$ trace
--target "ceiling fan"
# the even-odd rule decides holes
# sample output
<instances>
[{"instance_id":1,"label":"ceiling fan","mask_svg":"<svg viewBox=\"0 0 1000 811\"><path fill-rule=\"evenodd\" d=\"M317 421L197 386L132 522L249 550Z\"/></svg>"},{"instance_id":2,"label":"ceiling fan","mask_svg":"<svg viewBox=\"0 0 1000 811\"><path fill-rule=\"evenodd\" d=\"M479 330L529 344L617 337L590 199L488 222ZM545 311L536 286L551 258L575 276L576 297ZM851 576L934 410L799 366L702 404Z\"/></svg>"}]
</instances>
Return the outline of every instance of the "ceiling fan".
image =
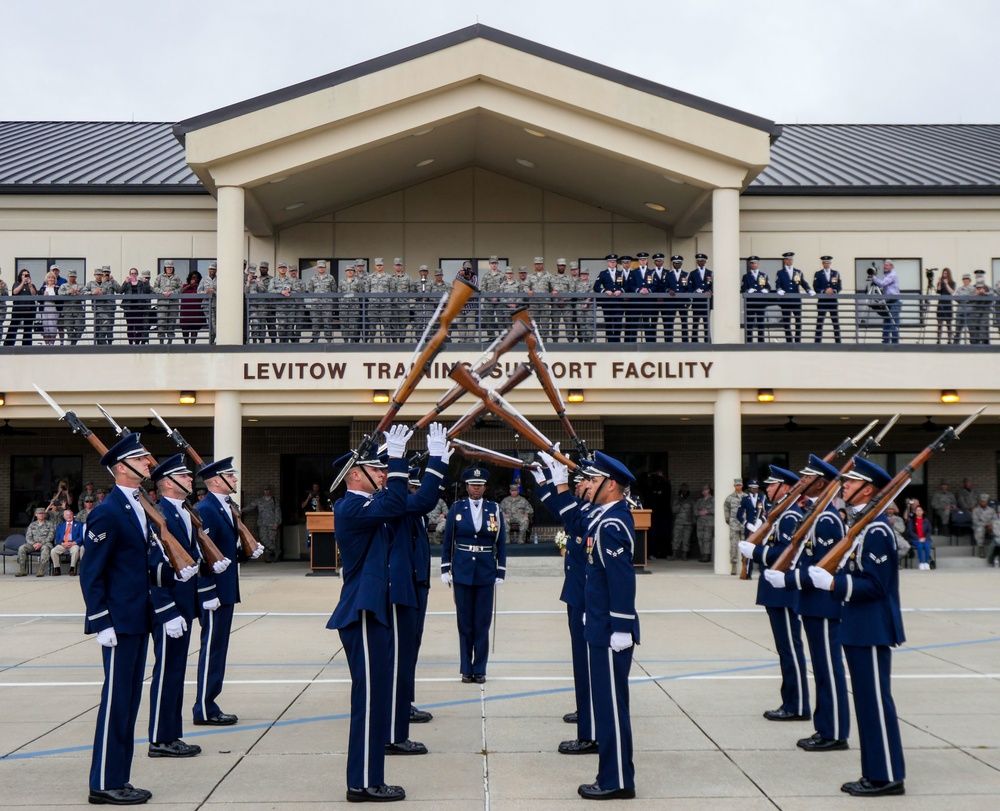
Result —
<instances>
[{"instance_id":1,"label":"ceiling fan","mask_svg":"<svg viewBox=\"0 0 1000 811\"><path fill-rule=\"evenodd\" d=\"M943 430L941 426L933 421L932 417L928 416L924 422L920 424L908 427L908 431L939 432Z\"/></svg>"},{"instance_id":2,"label":"ceiling fan","mask_svg":"<svg viewBox=\"0 0 1000 811\"><path fill-rule=\"evenodd\" d=\"M15 428L10 425L10 419L4 420L4 424L0 428L0 436L7 436L11 437L18 436L36 436L36 433L28 430Z\"/></svg>"},{"instance_id":3,"label":"ceiling fan","mask_svg":"<svg viewBox=\"0 0 1000 811\"><path fill-rule=\"evenodd\" d=\"M794 417L789 416L787 422L780 426L768 428L767 430L773 432L783 431L792 432L810 431L819 430L814 426L804 426L799 424L794 421Z\"/></svg>"}]
</instances>

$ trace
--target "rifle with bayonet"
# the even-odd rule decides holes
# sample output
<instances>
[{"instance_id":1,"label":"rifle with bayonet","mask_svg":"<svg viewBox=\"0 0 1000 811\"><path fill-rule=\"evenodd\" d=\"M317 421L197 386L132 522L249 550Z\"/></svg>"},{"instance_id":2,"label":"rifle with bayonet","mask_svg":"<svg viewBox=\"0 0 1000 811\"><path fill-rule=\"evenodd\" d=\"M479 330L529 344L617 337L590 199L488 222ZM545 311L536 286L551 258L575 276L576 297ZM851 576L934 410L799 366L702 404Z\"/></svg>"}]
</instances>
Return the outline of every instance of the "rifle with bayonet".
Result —
<instances>
[{"instance_id":1,"label":"rifle with bayonet","mask_svg":"<svg viewBox=\"0 0 1000 811\"><path fill-rule=\"evenodd\" d=\"M944 451L950 443L958 438L985 410L985 406L969 416L958 428L948 428L890 480L888 484L874 496L856 516L854 522L842 540L835 544L817 565L831 574L835 574L853 547L856 539L873 520L878 517L908 484L914 471L923 466L934 453Z\"/></svg>"},{"instance_id":2,"label":"rifle with bayonet","mask_svg":"<svg viewBox=\"0 0 1000 811\"><path fill-rule=\"evenodd\" d=\"M204 532L200 516L185 500L182 504L189 516L195 531L196 540L204 558L214 573L221 574L232 562L224 556L208 535ZM118 424L106 409L99 404L95 404L119 438L130 432L128 428ZM168 478L183 491L188 495L192 495L183 485L172 476L168 474ZM150 455L153 465L158 464L155 458Z\"/></svg>"},{"instance_id":3,"label":"rifle with bayonet","mask_svg":"<svg viewBox=\"0 0 1000 811\"><path fill-rule=\"evenodd\" d=\"M796 528L787 547L770 568L779 572L787 572L797 558L798 550L820 516L840 490L848 474L853 468L857 457L867 457L872 450L880 446L881 442L899 418L901 414L896 414L876 437L868 436L857 453L851 456L839 472L838 476L827 484L823 491L805 513Z\"/></svg>"},{"instance_id":4,"label":"rifle with bayonet","mask_svg":"<svg viewBox=\"0 0 1000 811\"><path fill-rule=\"evenodd\" d=\"M152 503L144 490L138 487L139 501L149 521L156 529L158 539L171 566L182 580L187 580L197 571L194 560L183 546L167 529L165 519ZM43 390L39 386L33 385L37 392L69 426L73 432L85 438L102 457L109 451L104 444L80 419L74 412L64 410ZM188 576L181 576L186 572Z\"/></svg>"},{"instance_id":5,"label":"rifle with bayonet","mask_svg":"<svg viewBox=\"0 0 1000 811\"><path fill-rule=\"evenodd\" d=\"M458 439L451 439L450 443L451 447L464 457L472 461L478 461L500 467L519 470L523 469L538 468L538 462L525 462L519 458L511 456Z\"/></svg>"},{"instance_id":6,"label":"rifle with bayonet","mask_svg":"<svg viewBox=\"0 0 1000 811\"><path fill-rule=\"evenodd\" d=\"M748 536L745 540L755 545L763 543L770 535L775 523L786 510L796 503L800 495L812 484L816 477L812 476L803 476L772 508L763 519L763 523ZM855 436L845 438L841 444L823 458L825 462L830 462L847 454L850 450L858 447L858 442L876 426L879 420L873 420ZM740 579L745 580L749 578L748 559L742 556L740 570Z\"/></svg>"},{"instance_id":7,"label":"rifle with bayonet","mask_svg":"<svg viewBox=\"0 0 1000 811\"><path fill-rule=\"evenodd\" d=\"M233 518L244 554L249 559L263 553L263 548L243 522L241 518L241 511L237 502L230 498L229 504L232 509ZM169 436L180 448L186 452L197 465L199 470L205 466L204 460L177 429L172 429L152 407L151 411ZM231 491L235 494L235 489L226 481ZM260 548L260 553L256 552Z\"/></svg>"}]
</instances>

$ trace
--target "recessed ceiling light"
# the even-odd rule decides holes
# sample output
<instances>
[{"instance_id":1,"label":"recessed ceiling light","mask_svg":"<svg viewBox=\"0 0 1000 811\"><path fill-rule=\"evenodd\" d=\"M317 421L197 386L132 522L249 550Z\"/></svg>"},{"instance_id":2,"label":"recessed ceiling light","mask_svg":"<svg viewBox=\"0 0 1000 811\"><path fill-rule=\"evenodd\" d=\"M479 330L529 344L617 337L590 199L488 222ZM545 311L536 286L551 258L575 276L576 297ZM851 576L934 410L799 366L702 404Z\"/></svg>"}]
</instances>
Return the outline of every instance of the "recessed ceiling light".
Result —
<instances>
[{"instance_id":1,"label":"recessed ceiling light","mask_svg":"<svg viewBox=\"0 0 1000 811\"><path fill-rule=\"evenodd\" d=\"M257 418L248 418L247 422L248 421L250 423L255 423L259 422L259 419Z\"/></svg>"},{"instance_id":2,"label":"recessed ceiling light","mask_svg":"<svg viewBox=\"0 0 1000 811\"><path fill-rule=\"evenodd\" d=\"M419 168L429 165L436 159L430 158L418 162L415 166Z\"/></svg>"},{"instance_id":3,"label":"recessed ceiling light","mask_svg":"<svg viewBox=\"0 0 1000 811\"><path fill-rule=\"evenodd\" d=\"M645 202L644 205L648 208L657 211L661 212L666 210L665 206L658 203L652 202Z\"/></svg>"},{"instance_id":4,"label":"recessed ceiling light","mask_svg":"<svg viewBox=\"0 0 1000 811\"><path fill-rule=\"evenodd\" d=\"M528 168L535 168L536 164L531 161L527 159L521 158L516 158L516 162L522 166Z\"/></svg>"},{"instance_id":5,"label":"recessed ceiling light","mask_svg":"<svg viewBox=\"0 0 1000 811\"><path fill-rule=\"evenodd\" d=\"M663 174L662 176L667 180L673 183L678 184L683 184L685 181L678 176L670 174Z\"/></svg>"},{"instance_id":6,"label":"recessed ceiling light","mask_svg":"<svg viewBox=\"0 0 1000 811\"><path fill-rule=\"evenodd\" d=\"M692 419L689 417L684 416L686 417L680 417L680 421L689 421Z\"/></svg>"},{"instance_id":7,"label":"recessed ceiling light","mask_svg":"<svg viewBox=\"0 0 1000 811\"><path fill-rule=\"evenodd\" d=\"M433 131L434 127L430 127L413 133L413 137L417 137L425 135Z\"/></svg>"},{"instance_id":8,"label":"recessed ceiling light","mask_svg":"<svg viewBox=\"0 0 1000 811\"><path fill-rule=\"evenodd\" d=\"M845 421L850 420L850 417L846 416L842 416L838 419Z\"/></svg>"},{"instance_id":9,"label":"recessed ceiling light","mask_svg":"<svg viewBox=\"0 0 1000 811\"><path fill-rule=\"evenodd\" d=\"M269 183L271 184L275 184L283 182L289 178L287 176L283 176L270 180Z\"/></svg>"},{"instance_id":10,"label":"recessed ceiling light","mask_svg":"<svg viewBox=\"0 0 1000 811\"><path fill-rule=\"evenodd\" d=\"M541 137L546 137L546 133L541 132L527 127L523 128L526 133L533 136L543 138Z\"/></svg>"},{"instance_id":11,"label":"recessed ceiling light","mask_svg":"<svg viewBox=\"0 0 1000 811\"><path fill-rule=\"evenodd\" d=\"M306 204L300 201L289 205L285 207L285 211L291 211L302 207Z\"/></svg>"}]
</instances>

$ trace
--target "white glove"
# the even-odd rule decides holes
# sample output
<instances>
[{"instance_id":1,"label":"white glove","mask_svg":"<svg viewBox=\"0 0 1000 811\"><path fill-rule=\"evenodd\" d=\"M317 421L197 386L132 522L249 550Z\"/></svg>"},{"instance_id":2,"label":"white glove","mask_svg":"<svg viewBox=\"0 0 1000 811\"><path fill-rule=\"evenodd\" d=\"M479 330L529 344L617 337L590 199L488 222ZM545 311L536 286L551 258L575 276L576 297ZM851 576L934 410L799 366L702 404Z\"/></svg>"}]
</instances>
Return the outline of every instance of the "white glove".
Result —
<instances>
[{"instance_id":1,"label":"white glove","mask_svg":"<svg viewBox=\"0 0 1000 811\"><path fill-rule=\"evenodd\" d=\"M781 296L785 295L785 291L781 289L780 288L777 292L778 295Z\"/></svg>"},{"instance_id":2,"label":"white glove","mask_svg":"<svg viewBox=\"0 0 1000 811\"><path fill-rule=\"evenodd\" d=\"M226 570L231 563L231 560L227 558L223 558L223 560L215 562L212 567L214 574L220 574Z\"/></svg>"},{"instance_id":3,"label":"white glove","mask_svg":"<svg viewBox=\"0 0 1000 811\"><path fill-rule=\"evenodd\" d=\"M766 569L763 574L768 583L775 588L784 589L786 586L785 577L784 573L776 571L770 569Z\"/></svg>"},{"instance_id":4,"label":"white glove","mask_svg":"<svg viewBox=\"0 0 1000 811\"><path fill-rule=\"evenodd\" d=\"M213 598L202 603L202 609L209 611L214 611L220 607L221 605L219 598Z\"/></svg>"},{"instance_id":5,"label":"white glove","mask_svg":"<svg viewBox=\"0 0 1000 811\"><path fill-rule=\"evenodd\" d=\"M749 531L753 532L759 529L763 524L762 520L758 519L748 525Z\"/></svg>"},{"instance_id":6,"label":"white glove","mask_svg":"<svg viewBox=\"0 0 1000 811\"><path fill-rule=\"evenodd\" d=\"M440 576L441 582L450 587L453 580L452 576L450 572L442 572Z\"/></svg>"},{"instance_id":7,"label":"white glove","mask_svg":"<svg viewBox=\"0 0 1000 811\"><path fill-rule=\"evenodd\" d=\"M258 559L264 554L265 548L259 543L254 551L251 555L251 559Z\"/></svg>"},{"instance_id":8,"label":"white glove","mask_svg":"<svg viewBox=\"0 0 1000 811\"><path fill-rule=\"evenodd\" d=\"M97 633L97 642L104 647L113 647L117 646L117 638L116 633L112 626Z\"/></svg>"},{"instance_id":9,"label":"white glove","mask_svg":"<svg viewBox=\"0 0 1000 811\"><path fill-rule=\"evenodd\" d=\"M429 426L426 443L429 456L434 457L441 457L448 452L448 441L446 429L438 423L434 423Z\"/></svg>"},{"instance_id":10,"label":"white glove","mask_svg":"<svg viewBox=\"0 0 1000 811\"><path fill-rule=\"evenodd\" d=\"M495 579L495 585L499 585L503 583L504 581L503 579L498 577L498 578Z\"/></svg>"},{"instance_id":11,"label":"white glove","mask_svg":"<svg viewBox=\"0 0 1000 811\"><path fill-rule=\"evenodd\" d=\"M538 455L544 462L551 472L551 480L554 485L568 484L568 467L555 459L553 456L541 450ZM559 443L555 443L554 450L559 452Z\"/></svg>"},{"instance_id":12,"label":"white glove","mask_svg":"<svg viewBox=\"0 0 1000 811\"><path fill-rule=\"evenodd\" d=\"M180 638L187 629L187 624L184 618L179 616L166 622L164 625L164 631L170 638Z\"/></svg>"},{"instance_id":13,"label":"white glove","mask_svg":"<svg viewBox=\"0 0 1000 811\"><path fill-rule=\"evenodd\" d=\"M633 639L631 633L621 632L613 632L610 639L610 646L613 651L619 652L633 646Z\"/></svg>"},{"instance_id":14,"label":"white glove","mask_svg":"<svg viewBox=\"0 0 1000 811\"><path fill-rule=\"evenodd\" d=\"M752 559L753 552L755 545L747 541L741 541L737 543L741 555L749 560Z\"/></svg>"},{"instance_id":15,"label":"white glove","mask_svg":"<svg viewBox=\"0 0 1000 811\"><path fill-rule=\"evenodd\" d=\"M401 458L405 452L406 445L413 433L406 425L393 425L385 434L386 447L389 458Z\"/></svg>"},{"instance_id":16,"label":"white glove","mask_svg":"<svg viewBox=\"0 0 1000 811\"><path fill-rule=\"evenodd\" d=\"M545 477L544 470L539 466L533 466L527 468L538 485L543 485L545 482Z\"/></svg>"},{"instance_id":17,"label":"white glove","mask_svg":"<svg viewBox=\"0 0 1000 811\"><path fill-rule=\"evenodd\" d=\"M750 289L745 292L748 294L752 294L758 291L755 290L757 289Z\"/></svg>"},{"instance_id":18,"label":"white glove","mask_svg":"<svg viewBox=\"0 0 1000 811\"><path fill-rule=\"evenodd\" d=\"M808 294L809 296L814 297L816 294L814 290L810 290Z\"/></svg>"},{"instance_id":19,"label":"white glove","mask_svg":"<svg viewBox=\"0 0 1000 811\"><path fill-rule=\"evenodd\" d=\"M808 569L808 574L814 585L818 589L828 591L831 589L833 582L833 575L818 566L810 566Z\"/></svg>"},{"instance_id":20,"label":"white glove","mask_svg":"<svg viewBox=\"0 0 1000 811\"><path fill-rule=\"evenodd\" d=\"M198 571L198 567L195 565L187 567L184 567L177 575L181 582L186 582L196 575Z\"/></svg>"}]
</instances>

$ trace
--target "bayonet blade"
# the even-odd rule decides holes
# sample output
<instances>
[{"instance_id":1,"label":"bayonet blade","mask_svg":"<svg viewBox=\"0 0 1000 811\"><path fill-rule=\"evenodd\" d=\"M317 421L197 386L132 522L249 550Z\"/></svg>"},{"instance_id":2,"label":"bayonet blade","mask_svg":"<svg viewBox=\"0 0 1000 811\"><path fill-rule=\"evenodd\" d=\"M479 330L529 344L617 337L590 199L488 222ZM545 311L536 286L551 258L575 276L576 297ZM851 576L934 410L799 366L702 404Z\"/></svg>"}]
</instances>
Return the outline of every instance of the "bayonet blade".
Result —
<instances>
[{"instance_id":1,"label":"bayonet blade","mask_svg":"<svg viewBox=\"0 0 1000 811\"><path fill-rule=\"evenodd\" d=\"M160 423L168 435L173 434L172 430L162 417L157 413L155 409L151 408L149 409Z\"/></svg>"},{"instance_id":2,"label":"bayonet blade","mask_svg":"<svg viewBox=\"0 0 1000 811\"><path fill-rule=\"evenodd\" d=\"M986 406L983 406L967 418L958 428L954 429L954 433L956 437L960 436L962 432L986 410Z\"/></svg>"},{"instance_id":3,"label":"bayonet blade","mask_svg":"<svg viewBox=\"0 0 1000 811\"><path fill-rule=\"evenodd\" d=\"M879 447L883 438L884 438L900 417L900 413L896 413L890 420L878 435L874 438L874 446Z\"/></svg>"},{"instance_id":4,"label":"bayonet blade","mask_svg":"<svg viewBox=\"0 0 1000 811\"><path fill-rule=\"evenodd\" d=\"M110 424L115 431L116 435L120 436L124 434L126 429L119 425L109 413L98 403L95 404L104 417L106 421Z\"/></svg>"},{"instance_id":5,"label":"bayonet blade","mask_svg":"<svg viewBox=\"0 0 1000 811\"><path fill-rule=\"evenodd\" d=\"M60 419L64 419L66 415L66 411L61 408L47 393L36 384L32 385L39 394L59 416Z\"/></svg>"},{"instance_id":6,"label":"bayonet blade","mask_svg":"<svg viewBox=\"0 0 1000 811\"><path fill-rule=\"evenodd\" d=\"M878 419L872 421L856 435L851 440L852 444L856 447L861 440L878 424Z\"/></svg>"}]
</instances>

